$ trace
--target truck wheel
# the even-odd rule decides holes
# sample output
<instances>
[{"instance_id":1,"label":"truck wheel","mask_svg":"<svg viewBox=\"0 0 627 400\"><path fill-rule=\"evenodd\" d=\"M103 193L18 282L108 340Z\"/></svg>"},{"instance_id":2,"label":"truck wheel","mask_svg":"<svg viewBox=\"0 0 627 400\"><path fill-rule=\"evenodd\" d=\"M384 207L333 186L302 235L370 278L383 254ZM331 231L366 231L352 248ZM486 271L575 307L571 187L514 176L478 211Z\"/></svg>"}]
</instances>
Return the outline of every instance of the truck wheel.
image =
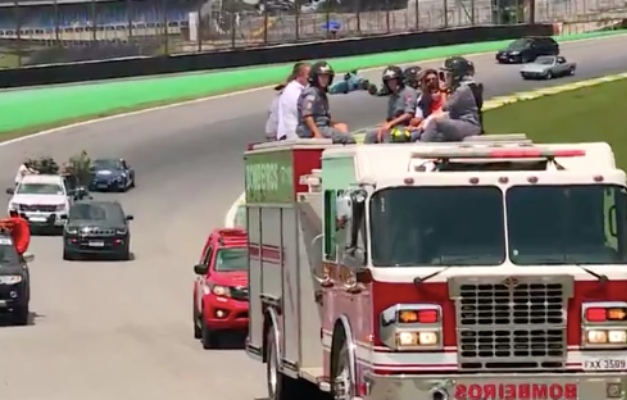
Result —
<instances>
[{"instance_id":1,"label":"truck wheel","mask_svg":"<svg viewBox=\"0 0 627 400\"><path fill-rule=\"evenodd\" d=\"M198 314L198 312L195 306L193 306L193 326L194 338L197 339L201 339L202 337L202 331L200 325L200 318Z\"/></svg>"},{"instance_id":2,"label":"truck wheel","mask_svg":"<svg viewBox=\"0 0 627 400\"><path fill-rule=\"evenodd\" d=\"M266 376L268 395L268 400L291 400L299 394L298 387L299 382L283 374L280 370L279 365L278 352L276 348L274 330L271 326L267 334L266 347Z\"/></svg>"},{"instance_id":3,"label":"truck wheel","mask_svg":"<svg viewBox=\"0 0 627 400\"><path fill-rule=\"evenodd\" d=\"M70 252L66 250L64 250L63 253L63 260L70 261L72 261L76 259L75 255Z\"/></svg>"},{"instance_id":4,"label":"truck wheel","mask_svg":"<svg viewBox=\"0 0 627 400\"><path fill-rule=\"evenodd\" d=\"M334 400L349 400L353 399L355 395L354 391L355 381L351 370L349 352L350 350L345 339L343 345L336 354L333 361L334 365L332 369L331 389L331 393Z\"/></svg>"},{"instance_id":5,"label":"truck wheel","mask_svg":"<svg viewBox=\"0 0 627 400\"><path fill-rule=\"evenodd\" d=\"M201 318L201 341L203 349L207 350L214 349L219 347L219 334L216 332L211 330L202 316ZM204 313L201 314L204 315Z\"/></svg>"},{"instance_id":6,"label":"truck wheel","mask_svg":"<svg viewBox=\"0 0 627 400\"><path fill-rule=\"evenodd\" d=\"M16 307L13 311L11 316L14 324L18 326L24 326L28 325L30 313L29 306L28 302L26 304Z\"/></svg>"}]
</instances>

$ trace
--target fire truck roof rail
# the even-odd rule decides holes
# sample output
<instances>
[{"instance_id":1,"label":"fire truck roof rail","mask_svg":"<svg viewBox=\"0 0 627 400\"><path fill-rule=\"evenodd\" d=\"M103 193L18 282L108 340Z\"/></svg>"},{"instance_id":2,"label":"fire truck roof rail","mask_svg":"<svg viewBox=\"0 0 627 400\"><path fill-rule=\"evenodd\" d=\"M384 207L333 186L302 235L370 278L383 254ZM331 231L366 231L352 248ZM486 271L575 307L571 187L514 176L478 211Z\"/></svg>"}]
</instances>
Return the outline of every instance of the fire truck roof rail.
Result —
<instances>
[{"instance_id":1,"label":"fire truck roof rail","mask_svg":"<svg viewBox=\"0 0 627 400\"><path fill-rule=\"evenodd\" d=\"M470 136L463 139L463 142L481 143L485 143L487 142L491 143L506 142L532 142L525 134L519 133L515 133L513 134L484 135L478 136Z\"/></svg>"},{"instance_id":2,"label":"fire truck roof rail","mask_svg":"<svg viewBox=\"0 0 627 400\"><path fill-rule=\"evenodd\" d=\"M290 147L298 146L299 147L313 146L317 147L324 146L329 146L333 145L332 139L292 139L290 140L283 140L279 141L267 142L253 143L249 145L247 150L255 150L270 149Z\"/></svg>"},{"instance_id":3,"label":"fire truck roof rail","mask_svg":"<svg viewBox=\"0 0 627 400\"><path fill-rule=\"evenodd\" d=\"M549 159L563 157L582 157L586 155L586 150L574 148L568 149L553 149L549 147L535 146L515 148L487 147L463 147L462 146L447 148L433 148L414 151L411 158L426 159L510 159L545 158Z\"/></svg>"}]
</instances>

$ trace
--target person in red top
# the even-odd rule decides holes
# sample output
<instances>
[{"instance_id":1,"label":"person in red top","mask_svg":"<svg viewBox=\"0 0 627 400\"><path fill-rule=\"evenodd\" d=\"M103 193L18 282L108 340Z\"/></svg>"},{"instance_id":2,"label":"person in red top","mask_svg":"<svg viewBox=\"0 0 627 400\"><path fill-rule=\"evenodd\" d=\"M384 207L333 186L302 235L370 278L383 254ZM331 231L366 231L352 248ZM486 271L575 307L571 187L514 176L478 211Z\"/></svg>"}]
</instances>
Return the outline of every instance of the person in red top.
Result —
<instances>
[{"instance_id":1,"label":"person in red top","mask_svg":"<svg viewBox=\"0 0 627 400\"><path fill-rule=\"evenodd\" d=\"M446 91L444 85L439 76L437 71L433 69L428 69L423 72L421 79L421 94L417 105L416 114L410 123L410 129L412 132L412 141L417 141L426 123L430 120L429 117L436 115L442 112L442 108L446 99Z\"/></svg>"},{"instance_id":2,"label":"person in red top","mask_svg":"<svg viewBox=\"0 0 627 400\"><path fill-rule=\"evenodd\" d=\"M29 225L27 220L20 216L18 212L12 209L9 214L10 218L8 219L12 226L11 231L11 235L17 252L21 257L27 251L30 243L30 230Z\"/></svg>"}]
</instances>

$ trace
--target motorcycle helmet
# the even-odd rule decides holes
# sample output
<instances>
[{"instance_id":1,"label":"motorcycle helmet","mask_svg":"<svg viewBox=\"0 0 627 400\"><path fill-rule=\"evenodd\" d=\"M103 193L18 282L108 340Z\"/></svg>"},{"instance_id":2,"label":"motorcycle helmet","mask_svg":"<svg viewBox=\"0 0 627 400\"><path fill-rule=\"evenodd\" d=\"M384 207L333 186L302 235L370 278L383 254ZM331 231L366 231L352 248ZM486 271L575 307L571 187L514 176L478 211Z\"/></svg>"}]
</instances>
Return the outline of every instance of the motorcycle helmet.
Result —
<instances>
[{"instance_id":1,"label":"motorcycle helmet","mask_svg":"<svg viewBox=\"0 0 627 400\"><path fill-rule=\"evenodd\" d=\"M453 56L455 57L450 57L445 60L442 70L446 73L447 77L447 85L453 88L457 86L465 78L474 75L474 64L469 61L465 58L460 56Z\"/></svg>"},{"instance_id":2,"label":"motorcycle helmet","mask_svg":"<svg viewBox=\"0 0 627 400\"><path fill-rule=\"evenodd\" d=\"M326 61L322 61L316 63L311 66L309 77L309 81L310 85L326 91L328 87L332 85L335 74L333 69ZM320 87L318 78L322 75L329 75L329 81L328 86L324 88Z\"/></svg>"},{"instance_id":3,"label":"motorcycle helmet","mask_svg":"<svg viewBox=\"0 0 627 400\"><path fill-rule=\"evenodd\" d=\"M403 71L400 67L393 65L387 67L383 72L382 76L383 86L389 88L388 84L392 80L398 80L398 85L401 89L405 84L405 77Z\"/></svg>"}]
</instances>

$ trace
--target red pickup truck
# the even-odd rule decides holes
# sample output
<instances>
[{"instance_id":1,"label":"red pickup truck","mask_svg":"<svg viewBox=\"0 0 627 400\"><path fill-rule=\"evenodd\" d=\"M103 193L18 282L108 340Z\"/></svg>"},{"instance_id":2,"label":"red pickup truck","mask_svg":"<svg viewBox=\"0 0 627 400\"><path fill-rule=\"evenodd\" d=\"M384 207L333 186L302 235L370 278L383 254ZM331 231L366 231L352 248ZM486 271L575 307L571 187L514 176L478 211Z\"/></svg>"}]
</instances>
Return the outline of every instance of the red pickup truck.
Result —
<instances>
[{"instance_id":1,"label":"red pickup truck","mask_svg":"<svg viewBox=\"0 0 627 400\"><path fill-rule=\"evenodd\" d=\"M200 263L194 266L196 277L193 290L193 319L194 337L201 340L204 349L218 348L223 335L237 331L245 332L248 328L249 316L249 305L247 247L247 236L246 231L239 229L216 229L209 235L201 257Z\"/></svg>"}]
</instances>

